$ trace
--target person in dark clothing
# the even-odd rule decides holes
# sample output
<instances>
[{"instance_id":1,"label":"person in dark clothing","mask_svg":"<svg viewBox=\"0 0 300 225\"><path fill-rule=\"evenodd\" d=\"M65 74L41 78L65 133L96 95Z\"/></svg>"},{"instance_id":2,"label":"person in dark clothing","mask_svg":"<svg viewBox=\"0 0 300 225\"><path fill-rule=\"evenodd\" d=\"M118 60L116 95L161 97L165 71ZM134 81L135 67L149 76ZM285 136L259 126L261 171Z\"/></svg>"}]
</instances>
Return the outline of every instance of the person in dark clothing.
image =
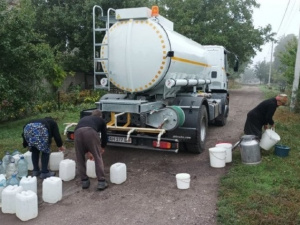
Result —
<instances>
[{"instance_id":1,"label":"person in dark clothing","mask_svg":"<svg viewBox=\"0 0 300 225\"><path fill-rule=\"evenodd\" d=\"M282 106L287 104L288 100L287 95L285 94L280 94L276 96L276 97L265 100L256 106L255 108L248 112L247 117L244 128L244 133L247 135L254 135L261 139L262 135L262 128L263 126L265 130L269 128L274 128L275 124L273 120L273 116L278 106Z\"/></svg>"},{"instance_id":2,"label":"person in dark clothing","mask_svg":"<svg viewBox=\"0 0 300 225\"><path fill-rule=\"evenodd\" d=\"M49 171L48 169L49 159L51 151L50 148L53 137L60 152L65 150L65 147L63 145L58 126L56 122L50 117L47 117L42 119L36 119L31 121L24 126L22 135L23 139L23 147L26 148L27 146L32 153L33 172L32 173L33 176L40 176L41 179L44 179L48 177L55 176L55 172ZM41 151L41 162L42 170L40 170L39 163L39 157Z\"/></svg>"},{"instance_id":3,"label":"person in dark clothing","mask_svg":"<svg viewBox=\"0 0 300 225\"><path fill-rule=\"evenodd\" d=\"M79 175L81 179L83 189L89 188L90 184L89 178L86 173L86 153L89 158L95 161L95 166L96 174L98 181L97 190L104 190L108 185L105 179L103 159L102 158L102 154L104 153L107 142L107 134L106 123L102 117L102 113L99 109L92 111L92 115L81 118L76 127L74 133L75 148L77 161L77 167ZM99 131L101 134L101 138L100 140Z\"/></svg>"}]
</instances>

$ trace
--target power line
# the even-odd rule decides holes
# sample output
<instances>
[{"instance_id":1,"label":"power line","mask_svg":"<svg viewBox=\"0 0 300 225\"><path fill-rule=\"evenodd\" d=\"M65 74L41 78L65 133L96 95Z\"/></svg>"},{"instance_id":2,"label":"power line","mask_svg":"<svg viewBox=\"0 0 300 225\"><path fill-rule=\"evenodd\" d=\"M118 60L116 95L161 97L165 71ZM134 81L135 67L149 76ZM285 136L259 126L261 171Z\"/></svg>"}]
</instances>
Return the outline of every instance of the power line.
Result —
<instances>
[{"instance_id":1,"label":"power line","mask_svg":"<svg viewBox=\"0 0 300 225\"><path fill-rule=\"evenodd\" d=\"M282 34L285 34L292 23L292 19L293 20L296 13L297 13L297 9L296 4L297 0L294 0L292 6L291 6L287 16L285 19L285 22L282 24L284 25L282 30L281 31ZM279 36L278 32L277 35L278 36Z\"/></svg>"},{"instance_id":2,"label":"power line","mask_svg":"<svg viewBox=\"0 0 300 225\"><path fill-rule=\"evenodd\" d=\"M290 3L290 0L289 1L288 3L284 14L279 27L277 33L278 33L281 27L282 23L284 19L288 8Z\"/></svg>"}]
</instances>

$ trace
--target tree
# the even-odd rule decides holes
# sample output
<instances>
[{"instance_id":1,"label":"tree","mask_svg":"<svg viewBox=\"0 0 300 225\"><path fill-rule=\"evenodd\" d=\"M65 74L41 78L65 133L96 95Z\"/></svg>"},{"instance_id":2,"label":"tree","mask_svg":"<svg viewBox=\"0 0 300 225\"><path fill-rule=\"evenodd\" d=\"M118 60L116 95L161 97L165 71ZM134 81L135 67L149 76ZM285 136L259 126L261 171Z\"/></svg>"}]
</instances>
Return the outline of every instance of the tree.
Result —
<instances>
[{"instance_id":1,"label":"tree","mask_svg":"<svg viewBox=\"0 0 300 225\"><path fill-rule=\"evenodd\" d=\"M160 0L159 3L161 10L161 14L165 16L174 22L176 31L204 45L223 45L230 51L238 55L241 62L247 62L256 54L255 50L261 50L261 46L266 42L273 40L274 33L271 33L271 26L269 25L263 28L255 29L252 20L253 7L259 7L255 0L242 0L236 1L226 0L228 1L220 0Z\"/></svg>"},{"instance_id":2,"label":"tree","mask_svg":"<svg viewBox=\"0 0 300 225\"><path fill-rule=\"evenodd\" d=\"M266 61L264 61L256 63L254 67L254 71L256 76L260 81L261 84L265 84L268 83L269 71L270 63L266 63Z\"/></svg>"},{"instance_id":3,"label":"tree","mask_svg":"<svg viewBox=\"0 0 300 225\"><path fill-rule=\"evenodd\" d=\"M283 76L286 77L288 84L292 85L294 77L295 61L296 63L297 42L297 39L295 36L285 45L285 49L278 54L279 59L281 64L280 70L283 71Z\"/></svg>"},{"instance_id":4,"label":"tree","mask_svg":"<svg viewBox=\"0 0 300 225\"><path fill-rule=\"evenodd\" d=\"M44 93L43 88L43 80L48 77L52 77L55 73L53 69L56 65L53 52L49 45L43 41L43 36L39 34L34 30L33 25L35 21L35 13L31 8L33 7L26 1L21 1L20 7L15 7L9 8L5 0L0 0L0 52L0 94L0 114L1 120L9 118L13 118L19 115L34 105Z\"/></svg>"}]
</instances>

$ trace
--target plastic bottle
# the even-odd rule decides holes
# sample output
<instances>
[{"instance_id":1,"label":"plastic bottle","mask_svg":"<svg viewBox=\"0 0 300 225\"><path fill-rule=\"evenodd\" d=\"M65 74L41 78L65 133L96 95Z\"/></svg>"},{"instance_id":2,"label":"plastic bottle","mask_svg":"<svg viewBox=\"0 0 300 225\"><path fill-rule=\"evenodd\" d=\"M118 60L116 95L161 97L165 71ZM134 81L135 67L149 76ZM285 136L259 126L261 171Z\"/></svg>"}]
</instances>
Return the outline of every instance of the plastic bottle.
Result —
<instances>
[{"instance_id":1,"label":"plastic bottle","mask_svg":"<svg viewBox=\"0 0 300 225\"><path fill-rule=\"evenodd\" d=\"M21 178L25 176L25 178L28 174L28 164L26 160L23 155L20 155L20 160L18 162L17 166L18 174L18 178Z\"/></svg>"},{"instance_id":2,"label":"plastic bottle","mask_svg":"<svg viewBox=\"0 0 300 225\"><path fill-rule=\"evenodd\" d=\"M2 160L3 164L4 171L6 171L6 168L10 161L11 154L7 151L6 152Z\"/></svg>"},{"instance_id":3,"label":"plastic bottle","mask_svg":"<svg viewBox=\"0 0 300 225\"><path fill-rule=\"evenodd\" d=\"M15 164L15 160L12 156L10 159L10 163L7 165L6 170L6 178L7 180L10 179L11 175L15 173L17 173L17 168Z\"/></svg>"},{"instance_id":4,"label":"plastic bottle","mask_svg":"<svg viewBox=\"0 0 300 225\"><path fill-rule=\"evenodd\" d=\"M6 185L6 181L5 174L0 174L0 183L2 183L5 187Z\"/></svg>"},{"instance_id":5,"label":"plastic bottle","mask_svg":"<svg viewBox=\"0 0 300 225\"><path fill-rule=\"evenodd\" d=\"M19 185L19 179L17 177L17 173L14 173L12 174L10 179L8 179L7 183L7 187L9 185L13 185L11 186L15 185Z\"/></svg>"},{"instance_id":6,"label":"plastic bottle","mask_svg":"<svg viewBox=\"0 0 300 225\"><path fill-rule=\"evenodd\" d=\"M0 160L0 174L5 174L5 170L4 169L2 160Z\"/></svg>"},{"instance_id":7,"label":"plastic bottle","mask_svg":"<svg viewBox=\"0 0 300 225\"><path fill-rule=\"evenodd\" d=\"M23 153L19 152L20 151L16 149L12 152L11 156L14 157L16 165L17 165L18 162L20 158L20 155Z\"/></svg>"}]
</instances>

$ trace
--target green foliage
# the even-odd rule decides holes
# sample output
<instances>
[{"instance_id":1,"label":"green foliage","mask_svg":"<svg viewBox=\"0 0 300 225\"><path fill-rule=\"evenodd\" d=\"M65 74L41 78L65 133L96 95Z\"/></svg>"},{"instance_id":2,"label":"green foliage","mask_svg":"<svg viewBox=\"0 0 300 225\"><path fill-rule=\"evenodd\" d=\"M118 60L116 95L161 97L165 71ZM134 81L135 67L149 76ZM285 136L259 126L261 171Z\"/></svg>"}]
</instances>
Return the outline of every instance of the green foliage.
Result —
<instances>
[{"instance_id":1,"label":"green foliage","mask_svg":"<svg viewBox=\"0 0 300 225\"><path fill-rule=\"evenodd\" d=\"M279 57L282 65L281 68L282 71L284 71L283 74L287 79L288 84L293 84L295 67L296 60L297 46L297 38L295 37L293 37L287 44L285 47L285 51L279 53Z\"/></svg>"},{"instance_id":2,"label":"green foliage","mask_svg":"<svg viewBox=\"0 0 300 225\"><path fill-rule=\"evenodd\" d=\"M261 84L267 84L269 80L269 72L270 64L265 61L261 61L263 62L257 62L259 63L255 64L254 68L254 72L256 76L260 81Z\"/></svg>"},{"instance_id":3,"label":"green foliage","mask_svg":"<svg viewBox=\"0 0 300 225\"><path fill-rule=\"evenodd\" d=\"M271 31L271 26L269 25L263 28L255 29L252 20L253 7L259 7L255 0L232 1L230 0L225 1L221 0L210 1L204 0L160 0L158 5L160 5L161 15L165 16L174 22L175 30L199 43L206 45L223 45L230 51L238 55L241 62L248 62L253 55L254 57L256 49L261 51L260 46L271 40L274 35Z\"/></svg>"},{"instance_id":4,"label":"green foliage","mask_svg":"<svg viewBox=\"0 0 300 225\"><path fill-rule=\"evenodd\" d=\"M43 36L39 34L34 30L33 25L35 21L35 12L31 9L31 5L29 1L21 1L21 8L14 7L8 10L7 9L6 1L0 0L1 4L0 25L0 47L1 51L0 60L0 79L1 83L0 88L0 108L1 106L0 116L1 120L16 118L20 116L25 112L30 111L30 107L38 101L43 91L43 81L52 71L54 61L54 56L52 50L49 45L43 42Z\"/></svg>"}]
</instances>

